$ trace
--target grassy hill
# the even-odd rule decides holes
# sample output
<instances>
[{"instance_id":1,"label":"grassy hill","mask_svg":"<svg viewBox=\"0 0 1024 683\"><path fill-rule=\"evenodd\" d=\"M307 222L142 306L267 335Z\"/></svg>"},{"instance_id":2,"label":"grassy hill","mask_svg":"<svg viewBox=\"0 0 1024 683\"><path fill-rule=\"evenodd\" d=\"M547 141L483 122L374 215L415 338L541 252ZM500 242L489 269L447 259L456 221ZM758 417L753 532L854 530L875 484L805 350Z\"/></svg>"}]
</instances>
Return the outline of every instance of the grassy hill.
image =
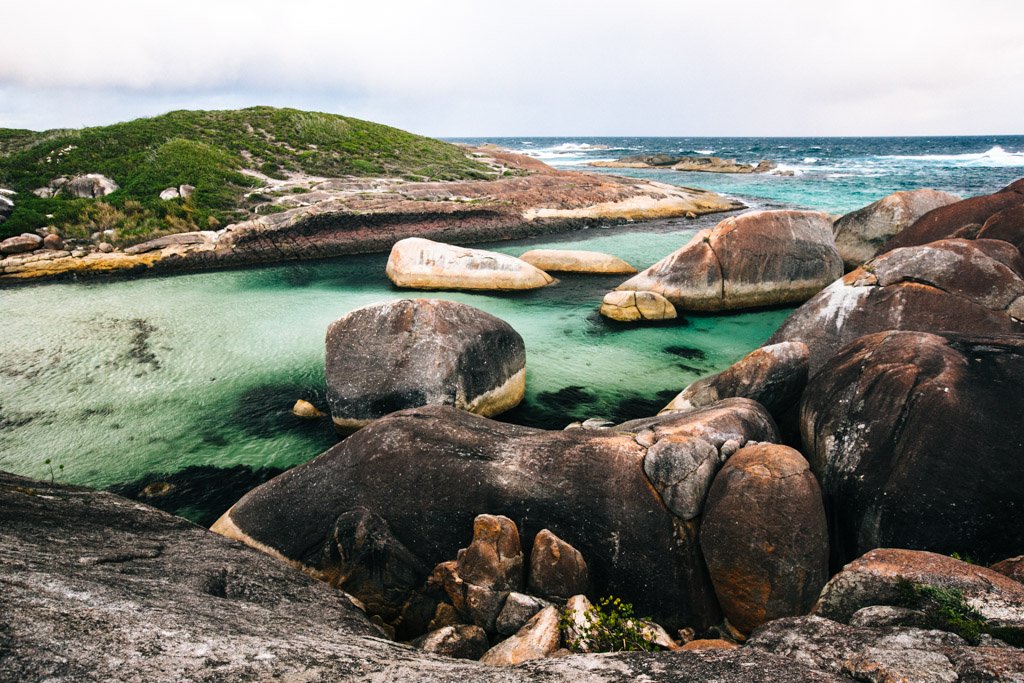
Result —
<instances>
[{"instance_id":1,"label":"grassy hill","mask_svg":"<svg viewBox=\"0 0 1024 683\"><path fill-rule=\"evenodd\" d=\"M107 126L73 130L30 131L0 128L0 185L17 191L15 212L0 227L0 238L53 224L66 237L85 237L98 230L114 230L113 241L127 244L165 233L214 228L246 217L249 207L244 195L265 183L243 171L254 171L272 178L284 178L289 172L328 177L352 175L447 180L488 177L488 167L470 159L456 146L386 126L338 115L265 107L240 110L212 111L176 111L160 116ZM30 191L47 185L52 178L98 172L115 180L121 189L101 199L37 198ZM190 183L197 189L189 200L161 201L158 196L164 188Z\"/></svg>"}]
</instances>

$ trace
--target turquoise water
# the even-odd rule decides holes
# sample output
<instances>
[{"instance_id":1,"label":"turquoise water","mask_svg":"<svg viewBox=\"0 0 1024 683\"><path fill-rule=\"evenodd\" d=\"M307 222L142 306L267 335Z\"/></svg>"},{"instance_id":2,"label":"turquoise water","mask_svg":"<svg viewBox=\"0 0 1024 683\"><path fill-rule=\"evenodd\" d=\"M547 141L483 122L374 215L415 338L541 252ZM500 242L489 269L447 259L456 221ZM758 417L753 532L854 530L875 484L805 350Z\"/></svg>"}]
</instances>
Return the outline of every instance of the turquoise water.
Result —
<instances>
[{"instance_id":1,"label":"turquoise water","mask_svg":"<svg viewBox=\"0 0 1024 683\"><path fill-rule=\"evenodd\" d=\"M152 481L171 481L177 490L168 500L149 500L206 522L259 480L314 457L336 441L328 420L306 422L290 415L290 406L301 396L323 407L323 336L329 323L354 308L411 294L394 289L384 276L384 254L252 269L106 282L47 284L0 290L3 314L0 401L0 468L29 476L57 479L135 494ZM595 314L602 296L625 278L565 275L554 287L510 296L444 292L435 295L470 304L508 321L525 339L528 357L527 400L503 419L540 427L561 428L573 420L595 417L622 420L654 413L692 380L724 368L765 340L787 315L788 309L726 316L693 316L672 324L644 327L616 325ZM514 256L536 247L572 247L608 251L643 268L684 243L696 228L717 222L716 216L693 221L659 222L638 231L630 227L588 230L558 239L491 245Z\"/></svg>"}]
</instances>

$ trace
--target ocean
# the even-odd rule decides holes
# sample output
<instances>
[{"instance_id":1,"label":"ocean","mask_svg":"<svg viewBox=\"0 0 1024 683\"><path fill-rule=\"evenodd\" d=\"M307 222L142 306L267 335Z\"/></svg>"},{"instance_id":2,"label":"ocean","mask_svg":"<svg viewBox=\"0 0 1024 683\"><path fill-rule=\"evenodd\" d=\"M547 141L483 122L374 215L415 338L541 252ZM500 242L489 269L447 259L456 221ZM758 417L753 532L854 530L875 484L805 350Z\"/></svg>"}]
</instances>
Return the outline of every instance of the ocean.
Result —
<instances>
[{"instance_id":1,"label":"ocean","mask_svg":"<svg viewBox=\"0 0 1024 683\"><path fill-rule=\"evenodd\" d=\"M298 397L324 407L323 340L328 323L358 306L415 295L394 289L384 275L385 255L367 255L228 271L126 280L38 284L1 290L0 361L0 470L117 490L207 525L250 487L283 470L310 459L337 441L328 421L302 421L288 412ZM554 430L589 416L620 421L653 413L696 378L722 370L767 339L792 309L713 315L686 315L673 323L639 327L612 324L595 313L602 297L624 278L564 275L556 286L521 294L440 293L436 296L466 302L507 320L527 341L527 400L501 419ZM843 213L897 190L929 186L966 196L999 189L1024 174L1024 137L976 138L795 139L789 138L476 138L462 142L490 142L537 157L557 167L583 169L588 161L646 153L711 154L753 163L766 157L794 175L729 175L652 170L597 169L733 194L754 208L793 206ZM643 269L685 243L696 230L714 225L721 217L708 216L693 220L671 220L583 230L568 234L485 246L514 255L539 247L594 249L618 255Z\"/></svg>"}]
</instances>

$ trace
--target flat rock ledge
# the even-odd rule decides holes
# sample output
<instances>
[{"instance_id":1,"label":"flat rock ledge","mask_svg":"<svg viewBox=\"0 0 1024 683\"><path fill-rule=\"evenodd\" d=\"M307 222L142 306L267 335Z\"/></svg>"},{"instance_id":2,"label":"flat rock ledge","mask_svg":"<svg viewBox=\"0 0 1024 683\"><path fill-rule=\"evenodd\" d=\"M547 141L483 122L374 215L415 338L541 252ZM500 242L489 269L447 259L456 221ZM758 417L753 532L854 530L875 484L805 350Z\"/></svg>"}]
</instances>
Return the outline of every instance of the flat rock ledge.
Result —
<instances>
[{"instance_id":1,"label":"flat rock ledge","mask_svg":"<svg viewBox=\"0 0 1024 683\"><path fill-rule=\"evenodd\" d=\"M546 272L564 272L606 274L635 274L638 270L621 258L608 254L597 252L581 250L538 249L529 251L521 255L520 259Z\"/></svg>"}]
</instances>

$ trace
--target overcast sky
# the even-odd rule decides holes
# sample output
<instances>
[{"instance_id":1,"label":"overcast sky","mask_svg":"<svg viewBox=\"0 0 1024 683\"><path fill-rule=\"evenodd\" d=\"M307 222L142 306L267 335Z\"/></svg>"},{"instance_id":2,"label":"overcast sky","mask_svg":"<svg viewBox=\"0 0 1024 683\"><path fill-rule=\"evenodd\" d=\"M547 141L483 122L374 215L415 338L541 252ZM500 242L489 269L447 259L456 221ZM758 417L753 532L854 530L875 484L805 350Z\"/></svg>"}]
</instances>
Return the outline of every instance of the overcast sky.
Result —
<instances>
[{"instance_id":1,"label":"overcast sky","mask_svg":"<svg viewBox=\"0 0 1024 683\"><path fill-rule=\"evenodd\" d=\"M45 4L7 2L0 12L0 127L44 128L103 124L183 108L230 108L261 104L320 110L360 117L435 136L564 135L911 135L1024 133L1024 1L1020 0L542 0L348 1L172 0L47 0Z\"/></svg>"}]
</instances>

